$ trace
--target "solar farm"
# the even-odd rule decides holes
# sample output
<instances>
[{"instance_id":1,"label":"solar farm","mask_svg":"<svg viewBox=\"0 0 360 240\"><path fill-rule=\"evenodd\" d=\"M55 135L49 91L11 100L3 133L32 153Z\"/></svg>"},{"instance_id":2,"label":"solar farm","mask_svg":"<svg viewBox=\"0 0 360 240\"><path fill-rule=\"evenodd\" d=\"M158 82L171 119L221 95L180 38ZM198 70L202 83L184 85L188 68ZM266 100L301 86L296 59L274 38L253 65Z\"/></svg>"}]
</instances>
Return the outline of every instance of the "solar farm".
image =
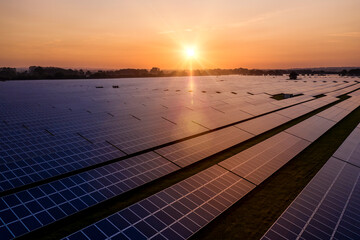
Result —
<instances>
[{"instance_id":1,"label":"solar farm","mask_svg":"<svg viewBox=\"0 0 360 240\"><path fill-rule=\"evenodd\" d=\"M286 76L210 76L206 77L193 77L73 80L37 80L0 82L0 239L139 239L237 239L360 239L360 78L329 76L305 76L298 80L288 80ZM242 231L250 235L236 235Z\"/></svg>"}]
</instances>

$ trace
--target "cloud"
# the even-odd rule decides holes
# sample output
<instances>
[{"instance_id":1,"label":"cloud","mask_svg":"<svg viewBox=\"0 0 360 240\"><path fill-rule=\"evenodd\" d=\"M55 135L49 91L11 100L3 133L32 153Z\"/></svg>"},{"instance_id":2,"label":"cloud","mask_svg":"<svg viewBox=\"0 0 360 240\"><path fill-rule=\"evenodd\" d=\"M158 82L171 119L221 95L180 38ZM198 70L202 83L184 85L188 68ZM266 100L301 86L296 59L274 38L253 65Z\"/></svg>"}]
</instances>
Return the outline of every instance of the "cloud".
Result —
<instances>
[{"instance_id":1,"label":"cloud","mask_svg":"<svg viewBox=\"0 0 360 240\"><path fill-rule=\"evenodd\" d=\"M175 30L170 30L158 32L158 34L171 34L179 32L191 32L194 30L190 28L185 28L187 29Z\"/></svg>"},{"instance_id":2,"label":"cloud","mask_svg":"<svg viewBox=\"0 0 360 240\"><path fill-rule=\"evenodd\" d=\"M251 18L247 20L235 23L228 24L224 27L233 28L237 28L251 25L257 23L263 22L278 15L293 10L291 9L283 9L285 10L281 10L268 13L257 16L253 18Z\"/></svg>"},{"instance_id":3,"label":"cloud","mask_svg":"<svg viewBox=\"0 0 360 240\"><path fill-rule=\"evenodd\" d=\"M329 34L330 36L337 37L360 37L360 32L354 31L355 32L351 32L335 33Z\"/></svg>"}]
</instances>

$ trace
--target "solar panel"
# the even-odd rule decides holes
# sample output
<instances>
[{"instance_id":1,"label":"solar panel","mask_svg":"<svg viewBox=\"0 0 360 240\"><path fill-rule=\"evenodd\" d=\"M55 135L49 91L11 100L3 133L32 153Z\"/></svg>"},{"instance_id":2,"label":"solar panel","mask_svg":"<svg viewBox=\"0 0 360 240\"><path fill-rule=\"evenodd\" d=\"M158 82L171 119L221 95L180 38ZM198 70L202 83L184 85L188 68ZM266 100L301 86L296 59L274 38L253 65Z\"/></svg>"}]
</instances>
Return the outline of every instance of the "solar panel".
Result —
<instances>
[{"instance_id":1,"label":"solar panel","mask_svg":"<svg viewBox=\"0 0 360 240\"><path fill-rule=\"evenodd\" d=\"M353 110L359 106L359 102L353 102L353 99L349 99L344 101L321 112L286 130L286 132L307 140L310 141L314 141L323 134L334 125L345 117Z\"/></svg>"},{"instance_id":2,"label":"solar panel","mask_svg":"<svg viewBox=\"0 0 360 240\"><path fill-rule=\"evenodd\" d=\"M234 122L246 119L252 117L250 114L239 111L236 112L236 114L230 115L220 112L214 109L211 110L195 112L191 118L192 121L202 126L204 126L209 129L214 129Z\"/></svg>"},{"instance_id":3,"label":"solar panel","mask_svg":"<svg viewBox=\"0 0 360 240\"><path fill-rule=\"evenodd\" d=\"M335 157L339 159L350 163L360 167L360 123L352 132L343 143L337 150L333 155L333 157Z\"/></svg>"},{"instance_id":4,"label":"solar panel","mask_svg":"<svg viewBox=\"0 0 360 240\"><path fill-rule=\"evenodd\" d=\"M94 238L99 239L113 238L146 239L151 238L158 239L187 239L245 195L256 186L239 177L234 174L227 171L218 166L214 166L193 176L139 202L81 230L64 239Z\"/></svg>"},{"instance_id":5,"label":"solar panel","mask_svg":"<svg viewBox=\"0 0 360 240\"><path fill-rule=\"evenodd\" d=\"M159 146L166 143L177 140L197 134L208 130L196 124L192 125L187 127L181 127L175 126L149 129L145 131L138 131L136 132L132 131L126 134L121 134L117 136L110 136L107 141L116 146L123 151L129 154L137 152L154 147Z\"/></svg>"},{"instance_id":6,"label":"solar panel","mask_svg":"<svg viewBox=\"0 0 360 240\"><path fill-rule=\"evenodd\" d=\"M5 196L1 200L0 217L2 220L0 227L8 228L13 236L16 237L40 227L44 226L89 207L118 195L179 169L177 166L152 152L134 157L68 177L13 194Z\"/></svg>"},{"instance_id":7,"label":"solar panel","mask_svg":"<svg viewBox=\"0 0 360 240\"><path fill-rule=\"evenodd\" d=\"M342 108L347 110L352 111L358 107L359 106L360 96L356 96L352 97L344 101L343 101L336 105L337 107Z\"/></svg>"},{"instance_id":8,"label":"solar panel","mask_svg":"<svg viewBox=\"0 0 360 240\"><path fill-rule=\"evenodd\" d=\"M315 115L309 118L290 128L285 130L285 132L299 137L308 141L314 142L312 141L314 141L328 130L333 126L335 125L335 122Z\"/></svg>"},{"instance_id":9,"label":"solar panel","mask_svg":"<svg viewBox=\"0 0 360 240\"><path fill-rule=\"evenodd\" d=\"M330 108L329 108L317 114L317 116L319 116L336 122L340 121L342 119L350 113L352 111L338 107L338 105L335 106ZM354 110L356 108L355 106Z\"/></svg>"},{"instance_id":10,"label":"solar panel","mask_svg":"<svg viewBox=\"0 0 360 240\"><path fill-rule=\"evenodd\" d=\"M304 106L309 107L315 109L322 107L326 105L335 101L339 100L339 99L332 97L326 96L321 98L320 98L313 100L315 101L311 101L301 104Z\"/></svg>"},{"instance_id":11,"label":"solar panel","mask_svg":"<svg viewBox=\"0 0 360 240\"><path fill-rule=\"evenodd\" d=\"M0 137L0 192L22 186L26 190L0 198L0 235L5 239L21 235L74 213L174 171L179 167L152 152L68 177L60 175L151 148L231 123L304 101L312 99L314 95L328 92L347 93L342 88L355 83L291 82L285 81L285 77L269 78L226 76L220 80L215 77L194 77L191 87L188 78L120 79L94 80L55 80L3 82L0 91L0 126L2 130ZM245 194L236 196L231 187L221 192L222 187L230 187L233 181L237 188L252 189L253 185L215 165L216 172L222 176L217 180L208 179L211 183L201 182L205 187L200 191L215 200L189 215L186 219L178 219L155 236L169 238L182 237L194 232L212 219L207 214L214 217L218 211L224 209ZM186 166L250 138L252 134L230 127L157 150L180 166ZM245 130L256 134L281 124L289 117L299 116L308 111L338 99L333 97L325 97L301 104L302 109L296 107L280 111L284 115L270 114L248 122ZM286 162L292 155L273 146L278 155L264 149L263 154L268 160L259 159L260 166L251 172L241 172L254 182L260 182ZM111 236L115 226L107 219L96 227L92 227L81 232L89 236ZM156 226L145 222L126 229L125 236L140 237ZM300 152L308 142L291 136L284 145L289 151ZM346 112L354 109L359 101L355 91L352 98L336 106ZM305 95L279 101L272 99L270 95L288 91L295 94L300 92ZM32 188L25 185L58 176L58 180ZM171 214L184 211L183 205L193 211L184 199L182 203L170 206L177 210ZM340 119L339 115L329 112L324 117ZM180 184L176 191L186 194L182 189L190 190ZM133 212L141 217L141 212L132 208ZM129 214L126 219L131 222L133 215ZM197 198L192 197L193 203L199 204ZM350 87L345 90L356 89Z\"/></svg>"},{"instance_id":12,"label":"solar panel","mask_svg":"<svg viewBox=\"0 0 360 240\"><path fill-rule=\"evenodd\" d=\"M286 133L282 132L257 144L252 147L241 152L219 163L219 165L252 182L257 185L266 179L289 161L295 156L308 146L310 142Z\"/></svg>"},{"instance_id":13,"label":"solar panel","mask_svg":"<svg viewBox=\"0 0 360 240\"><path fill-rule=\"evenodd\" d=\"M0 187L2 191L25 185L52 177L65 173L89 166L124 156L125 154L108 144L103 143L101 144L90 144L85 147L85 145L77 149L68 149L63 151L52 153L46 155L4 164L0 166L1 173Z\"/></svg>"},{"instance_id":14,"label":"solar panel","mask_svg":"<svg viewBox=\"0 0 360 240\"><path fill-rule=\"evenodd\" d=\"M300 104L293 107L281 110L277 112L276 113L283 116L293 119L294 119L310 112L314 110L315 109L308 107L302 105L304 104ZM312 100L315 101L317 100Z\"/></svg>"},{"instance_id":15,"label":"solar panel","mask_svg":"<svg viewBox=\"0 0 360 240\"><path fill-rule=\"evenodd\" d=\"M261 239L360 239L360 204L360 168L351 165L331 157L324 166L298 196L288 208Z\"/></svg>"},{"instance_id":16,"label":"solar panel","mask_svg":"<svg viewBox=\"0 0 360 240\"><path fill-rule=\"evenodd\" d=\"M235 125L235 127L246 131L251 133L255 135L259 135L260 134L283 124L291 120L290 118L280 115L276 113L272 113L267 115L256 118L249 121L243 122L239 124Z\"/></svg>"},{"instance_id":17,"label":"solar panel","mask_svg":"<svg viewBox=\"0 0 360 240\"><path fill-rule=\"evenodd\" d=\"M273 111L281 108L282 107L273 104L269 102L270 103L264 103L256 106L256 107L248 105L241 108L241 110L245 112L255 116L263 114L267 112Z\"/></svg>"},{"instance_id":18,"label":"solar panel","mask_svg":"<svg viewBox=\"0 0 360 240\"><path fill-rule=\"evenodd\" d=\"M223 129L217 131L175 144L156 150L155 151L178 165L184 167L212 155L253 137L254 136L239 129L232 127L227 128Z\"/></svg>"}]
</instances>

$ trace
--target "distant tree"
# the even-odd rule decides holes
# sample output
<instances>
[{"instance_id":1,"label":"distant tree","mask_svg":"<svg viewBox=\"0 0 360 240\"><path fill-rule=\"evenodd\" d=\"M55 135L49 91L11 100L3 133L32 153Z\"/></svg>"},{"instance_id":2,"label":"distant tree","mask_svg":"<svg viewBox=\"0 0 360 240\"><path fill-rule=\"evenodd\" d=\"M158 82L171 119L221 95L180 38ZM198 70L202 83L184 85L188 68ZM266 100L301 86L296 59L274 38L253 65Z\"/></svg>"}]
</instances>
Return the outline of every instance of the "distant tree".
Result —
<instances>
[{"instance_id":1,"label":"distant tree","mask_svg":"<svg viewBox=\"0 0 360 240\"><path fill-rule=\"evenodd\" d=\"M348 75L351 76L360 76L360 69L352 69L348 71Z\"/></svg>"},{"instance_id":2,"label":"distant tree","mask_svg":"<svg viewBox=\"0 0 360 240\"><path fill-rule=\"evenodd\" d=\"M153 67L150 71L150 73L156 73L160 72L160 68L157 67Z\"/></svg>"},{"instance_id":3,"label":"distant tree","mask_svg":"<svg viewBox=\"0 0 360 240\"><path fill-rule=\"evenodd\" d=\"M162 74L162 70L161 72L160 68L156 67L154 67L150 70L149 74L150 72L150 75L159 76Z\"/></svg>"},{"instance_id":4,"label":"distant tree","mask_svg":"<svg viewBox=\"0 0 360 240\"><path fill-rule=\"evenodd\" d=\"M346 76L348 72L346 71L348 70L343 69L345 70L343 70L338 74L341 76Z\"/></svg>"},{"instance_id":5,"label":"distant tree","mask_svg":"<svg viewBox=\"0 0 360 240\"><path fill-rule=\"evenodd\" d=\"M15 68L4 67L0 68L0 80L10 80L15 78L17 74L16 69L16 68Z\"/></svg>"},{"instance_id":6,"label":"distant tree","mask_svg":"<svg viewBox=\"0 0 360 240\"><path fill-rule=\"evenodd\" d=\"M293 72L290 72L289 77L291 80L296 80L298 76L298 73L294 72L296 71L291 71Z\"/></svg>"}]
</instances>

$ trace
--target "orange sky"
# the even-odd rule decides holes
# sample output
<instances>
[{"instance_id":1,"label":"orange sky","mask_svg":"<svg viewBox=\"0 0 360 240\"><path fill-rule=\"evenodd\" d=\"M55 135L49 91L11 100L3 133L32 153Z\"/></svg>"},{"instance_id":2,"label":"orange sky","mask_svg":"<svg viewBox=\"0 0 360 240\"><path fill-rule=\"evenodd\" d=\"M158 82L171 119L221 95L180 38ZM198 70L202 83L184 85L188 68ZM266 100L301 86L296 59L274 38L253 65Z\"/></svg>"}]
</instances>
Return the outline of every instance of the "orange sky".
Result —
<instances>
[{"instance_id":1,"label":"orange sky","mask_svg":"<svg viewBox=\"0 0 360 240\"><path fill-rule=\"evenodd\" d=\"M31 65L92 68L149 68L157 66L163 69L172 69L187 68L188 64L184 55L184 47L193 46L197 49L197 59L193 61L194 68L233 68L237 67L258 68L277 68L339 66L360 66L360 0L304 0L300 1L278 0L221 0L192 0L173 1L168 0L134 1L107 0L15 0L13 1L0 1L0 66L25 67Z\"/></svg>"}]
</instances>

